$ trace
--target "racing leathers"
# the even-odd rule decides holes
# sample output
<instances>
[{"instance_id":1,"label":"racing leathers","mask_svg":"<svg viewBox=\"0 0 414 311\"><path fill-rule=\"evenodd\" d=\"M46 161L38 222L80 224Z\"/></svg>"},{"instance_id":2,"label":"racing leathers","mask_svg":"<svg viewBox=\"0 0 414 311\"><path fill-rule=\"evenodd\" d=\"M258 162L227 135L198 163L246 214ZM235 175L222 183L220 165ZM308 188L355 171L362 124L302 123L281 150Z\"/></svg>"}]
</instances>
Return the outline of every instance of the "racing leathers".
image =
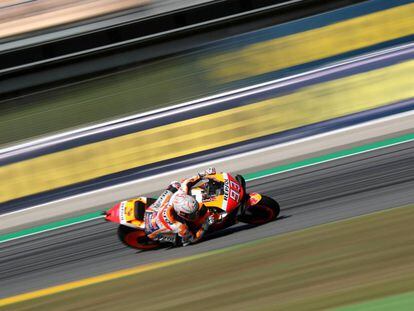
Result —
<instances>
[{"instance_id":1,"label":"racing leathers","mask_svg":"<svg viewBox=\"0 0 414 311\"><path fill-rule=\"evenodd\" d=\"M213 219L207 218L206 220L196 232L191 231L185 219L177 215L174 209L174 204L173 204L175 197L188 194L192 186L202 178L208 175L215 175L215 169L209 169L191 178L183 180L181 183L173 182L147 210L145 214L145 229L147 236L151 239L163 242L170 242L174 244L178 243L177 236L181 241L183 246L196 242L201 239L211 223Z\"/></svg>"}]
</instances>

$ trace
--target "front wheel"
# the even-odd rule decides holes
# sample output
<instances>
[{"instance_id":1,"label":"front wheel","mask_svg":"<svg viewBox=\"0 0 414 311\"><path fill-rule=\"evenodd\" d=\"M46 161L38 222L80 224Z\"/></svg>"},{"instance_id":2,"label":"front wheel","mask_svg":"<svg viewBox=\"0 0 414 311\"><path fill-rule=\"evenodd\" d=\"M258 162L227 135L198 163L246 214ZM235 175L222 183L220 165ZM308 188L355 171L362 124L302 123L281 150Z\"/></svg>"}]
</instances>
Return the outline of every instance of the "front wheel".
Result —
<instances>
[{"instance_id":1,"label":"front wheel","mask_svg":"<svg viewBox=\"0 0 414 311\"><path fill-rule=\"evenodd\" d=\"M148 250L155 249L160 247L159 243L148 238L145 232L142 230L137 229L122 225L118 226L118 237L122 243L129 247L142 250Z\"/></svg>"},{"instance_id":2,"label":"front wheel","mask_svg":"<svg viewBox=\"0 0 414 311\"><path fill-rule=\"evenodd\" d=\"M246 207L244 214L239 217L239 220L242 222L254 225L260 225L276 220L280 212L280 207L278 203L273 199L269 197L262 195L261 200L254 205Z\"/></svg>"}]
</instances>

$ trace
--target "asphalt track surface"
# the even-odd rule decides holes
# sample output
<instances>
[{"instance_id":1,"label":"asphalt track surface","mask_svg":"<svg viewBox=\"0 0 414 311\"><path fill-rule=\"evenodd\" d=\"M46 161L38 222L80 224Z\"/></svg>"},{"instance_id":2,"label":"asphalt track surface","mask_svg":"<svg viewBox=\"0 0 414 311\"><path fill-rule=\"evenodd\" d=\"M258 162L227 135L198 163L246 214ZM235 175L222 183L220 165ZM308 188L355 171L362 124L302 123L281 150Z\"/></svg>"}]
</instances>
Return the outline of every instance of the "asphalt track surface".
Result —
<instances>
[{"instance_id":1,"label":"asphalt track surface","mask_svg":"<svg viewBox=\"0 0 414 311\"><path fill-rule=\"evenodd\" d=\"M414 141L379 150L253 181L248 184L249 191L255 191L272 196L280 202L282 208L281 217L275 222L259 227L252 227L240 224L199 244L183 248L167 249L145 252L139 252L125 247L116 239L116 225L97 220L0 244L0 298L29 291L152 262L185 256L259 239L372 212L414 203Z\"/></svg>"}]
</instances>

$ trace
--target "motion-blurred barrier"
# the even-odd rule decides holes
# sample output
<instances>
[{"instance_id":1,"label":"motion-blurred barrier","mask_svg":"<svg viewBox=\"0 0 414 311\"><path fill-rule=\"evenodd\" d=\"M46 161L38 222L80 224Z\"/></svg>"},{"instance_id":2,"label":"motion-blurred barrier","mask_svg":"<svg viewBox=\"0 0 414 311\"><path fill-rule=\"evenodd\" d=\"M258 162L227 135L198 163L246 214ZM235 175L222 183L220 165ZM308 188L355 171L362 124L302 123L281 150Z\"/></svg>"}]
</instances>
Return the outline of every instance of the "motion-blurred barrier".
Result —
<instances>
[{"instance_id":1,"label":"motion-blurred barrier","mask_svg":"<svg viewBox=\"0 0 414 311\"><path fill-rule=\"evenodd\" d=\"M209 79L222 83L226 83L272 72L331 57L407 36L414 34L414 4L410 4L335 23L331 25L281 37L276 28L268 37L274 36L278 38L267 40L261 40L255 43L237 47L225 52L220 52L201 60L204 67L212 69L208 72Z\"/></svg>"},{"instance_id":2,"label":"motion-blurred barrier","mask_svg":"<svg viewBox=\"0 0 414 311\"><path fill-rule=\"evenodd\" d=\"M182 55L115 74L74 84L64 87L2 103L6 113L0 114L0 144L43 134L106 119L162 107L228 90L287 76L370 51L414 40L414 4L406 0L372 0L345 8L226 39L197 49L186 55ZM11 75L0 79L0 93L32 87L34 84L56 82L56 79L72 77L90 73L91 68L98 70L109 69L105 66L124 66L144 55L152 57L160 56L153 46L120 53L107 53L102 59L94 54L90 60L80 61L44 71L31 71L24 75L18 76ZM170 51L177 45L169 43L163 45L162 52Z\"/></svg>"},{"instance_id":3,"label":"motion-blurred barrier","mask_svg":"<svg viewBox=\"0 0 414 311\"><path fill-rule=\"evenodd\" d=\"M304 126L403 101L414 97L414 89L411 84L414 79L414 60L391 66L362 73L302 88L294 93L282 95L274 98L223 111L122 136L50 154L0 167L0 178L3 182L0 194L0 201L3 202L111 174L153 163L229 145Z\"/></svg>"},{"instance_id":4,"label":"motion-blurred barrier","mask_svg":"<svg viewBox=\"0 0 414 311\"><path fill-rule=\"evenodd\" d=\"M259 0L223 0L219 1L203 0L169 1L154 0L150 5L104 16L79 23L64 24L57 28L49 28L42 31L25 33L18 37L8 37L0 47L0 55L4 61L0 63L0 74L23 72L27 70L41 70L46 65L57 67L63 61L73 64L88 56L94 58L110 49L109 54L115 54L139 48L151 46L153 55L148 57L151 59L177 52L177 44L172 48L165 44L166 41L178 41L179 51L201 44L193 35L204 33L210 28L232 26L233 34L256 29L274 24L268 18L275 19L275 15L280 17L290 12L294 12L280 21L302 17L337 7L365 0L334 0L328 5L321 4L316 0ZM25 30L36 30L35 26L44 26L102 12L110 7L119 9L134 3L138 5L140 0L123 0L119 2L111 0L96 1L91 0L86 3L78 0L69 7L60 8L61 1L66 2L67 0L52 1L55 6L46 6L37 15L35 10L30 16L19 16L19 20L0 9L0 21L2 14L9 17L4 21L10 28L2 32L12 33ZM235 30L233 25L246 23L251 20L259 20L243 30ZM143 53L137 53L142 56L134 59L128 58L128 63L146 60ZM167 49L161 52L156 45L163 41ZM200 42L212 41L216 37L210 35ZM89 70L89 75L96 70L93 65ZM97 5L100 10L87 10ZM38 24L32 25L31 20L38 20ZM108 69L111 64L100 64ZM191 44L183 44L183 38ZM40 4L51 0L40 0ZM217 38L222 38L227 35L222 35Z\"/></svg>"},{"instance_id":5,"label":"motion-blurred barrier","mask_svg":"<svg viewBox=\"0 0 414 311\"><path fill-rule=\"evenodd\" d=\"M35 1L9 1L0 6L0 38L18 35L27 32L31 32L50 27L57 26L81 20L132 8L133 7L149 4L151 0L100 0L84 1L62 0L37 0Z\"/></svg>"}]
</instances>

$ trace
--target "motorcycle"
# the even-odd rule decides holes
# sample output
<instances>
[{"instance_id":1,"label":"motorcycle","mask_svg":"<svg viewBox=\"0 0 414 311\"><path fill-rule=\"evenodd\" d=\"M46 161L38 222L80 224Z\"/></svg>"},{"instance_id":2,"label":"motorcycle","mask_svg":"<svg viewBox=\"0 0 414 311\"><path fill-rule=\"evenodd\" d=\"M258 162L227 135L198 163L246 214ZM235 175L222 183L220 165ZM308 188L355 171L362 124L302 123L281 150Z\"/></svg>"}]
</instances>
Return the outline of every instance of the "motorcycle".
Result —
<instances>
[{"instance_id":1,"label":"motorcycle","mask_svg":"<svg viewBox=\"0 0 414 311\"><path fill-rule=\"evenodd\" d=\"M196 232L208 218L215 220L208 228L207 234L230 227L238 222L255 225L261 225L273 221L278 217L280 210L279 204L274 199L258 193L247 193L245 179L240 175L233 176L228 173L214 174L214 179L202 179L191 188L190 193L198 202L202 203L202 207L199 212L199 216L197 220L193 222L186 222L190 230ZM145 210L157 200L153 198L139 197L132 199L123 201L115 205L109 210L104 212L106 221L114 222L119 224L118 231L118 236L121 242L130 247L142 250L148 250L158 248L165 244L177 246L180 243L175 240L176 235L172 232L170 239L167 237L160 241L155 241L148 238L145 232Z\"/></svg>"}]
</instances>

